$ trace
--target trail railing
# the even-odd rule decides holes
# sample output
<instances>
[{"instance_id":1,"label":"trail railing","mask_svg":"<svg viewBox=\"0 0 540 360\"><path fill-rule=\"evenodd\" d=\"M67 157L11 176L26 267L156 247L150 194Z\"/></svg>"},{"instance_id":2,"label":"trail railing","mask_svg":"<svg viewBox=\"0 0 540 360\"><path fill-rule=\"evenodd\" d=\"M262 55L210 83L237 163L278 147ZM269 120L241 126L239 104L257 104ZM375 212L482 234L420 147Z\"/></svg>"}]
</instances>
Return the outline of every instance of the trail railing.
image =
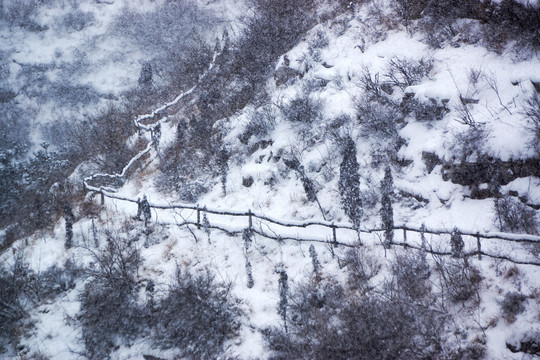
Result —
<instances>
[{"instance_id":1,"label":"trail railing","mask_svg":"<svg viewBox=\"0 0 540 360\"><path fill-rule=\"evenodd\" d=\"M226 224L212 221L205 227L222 231L232 236L240 236L245 228L253 233L273 240L282 241L290 240L302 242L316 242L325 243L333 247L341 246L348 247L355 247L363 243L364 235L373 234L378 241L370 241L374 245L383 245L383 236L384 228L355 228L352 224L319 220L280 220L251 210L245 211L237 211L209 208L205 206L178 203L166 204L149 203L149 207L156 212L170 210L190 210L191 214L179 222L167 224L179 226L191 226L201 229L204 225L202 220L205 213L217 217L245 218L243 221L230 221ZM435 247L434 241L427 242L426 235L441 239L456 232L464 238L465 250L459 257L470 258L475 256L480 260L484 257L508 261L517 264L540 266L540 258L533 254L534 250L540 252L540 236L524 234L516 234L500 232L476 232L453 228L452 230L428 228L424 226L396 225L394 229L396 239L387 245L421 250L434 255L445 256L455 256L454 252L448 250L450 241L439 242L439 246ZM102 190L97 190L102 199L107 198L138 204L140 201ZM285 231L288 229L300 230L314 227L326 230L317 232L317 237L312 230L309 236L302 236ZM520 245L520 249L510 248L499 248L502 242ZM482 247L495 248L496 253L487 251ZM520 253L529 259L521 259L514 256ZM279 227L271 229L273 225Z\"/></svg>"}]
</instances>

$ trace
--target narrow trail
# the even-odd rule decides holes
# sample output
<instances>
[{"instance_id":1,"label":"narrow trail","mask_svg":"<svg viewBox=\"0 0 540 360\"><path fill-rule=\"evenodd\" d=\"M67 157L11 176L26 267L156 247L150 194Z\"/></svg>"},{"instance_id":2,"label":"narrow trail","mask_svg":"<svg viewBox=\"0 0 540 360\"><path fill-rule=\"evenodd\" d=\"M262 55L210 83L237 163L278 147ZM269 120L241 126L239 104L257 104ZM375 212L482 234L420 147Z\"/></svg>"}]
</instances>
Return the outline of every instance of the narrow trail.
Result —
<instances>
[{"instance_id":1,"label":"narrow trail","mask_svg":"<svg viewBox=\"0 0 540 360\"><path fill-rule=\"evenodd\" d=\"M147 132L152 135L156 128L169 119L168 118L167 111L169 107L176 105L181 100L195 91L203 79L206 78L215 65L215 62L220 53L215 52L213 56L212 60L208 68L204 73L200 75L196 84L188 90L178 95L173 101L169 102L154 110L151 113L138 116L134 121L135 126L138 130ZM131 159L123 169L121 173L112 174L102 173L97 173L83 179L85 188L89 191L99 192L116 193L118 190L114 188L105 186L96 186L90 185L90 182L100 179L123 179L130 168L136 164L143 156L150 152L155 143L152 136L145 149L140 152ZM159 118L156 122L146 125L142 123L145 120L150 119L154 119ZM160 117L163 113L166 116Z\"/></svg>"}]
</instances>

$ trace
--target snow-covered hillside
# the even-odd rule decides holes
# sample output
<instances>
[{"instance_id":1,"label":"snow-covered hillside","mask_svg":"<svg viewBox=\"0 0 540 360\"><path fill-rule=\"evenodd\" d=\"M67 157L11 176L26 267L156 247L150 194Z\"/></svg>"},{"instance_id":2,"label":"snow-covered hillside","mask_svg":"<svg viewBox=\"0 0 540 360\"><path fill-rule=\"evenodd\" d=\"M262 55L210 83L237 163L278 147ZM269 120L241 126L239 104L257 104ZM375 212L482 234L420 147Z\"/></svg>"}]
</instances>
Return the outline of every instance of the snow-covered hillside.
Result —
<instances>
[{"instance_id":1,"label":"snow-covered hillside","mask_svg":"<svg viewBox=\"0 0 540 360\"><path fill-rule=\"evenodd\" d=\"M180 15L179 2L141 1L88 1L76 6L61 2L39 8L32 23L48 29L4 23L0 35L6 44L2 93L16 95L1 105L32 108L32 121L53 126L34 131L34 143L51 140L35 158L49 164L54 181L29 153L4 156L2 189L6 204L32 210L15 212L22 220L2 222L0 294L0 358L70 359L75 358L150 359L194 358L283 359L297 358L338 359L524 359L539 356L540 310L539 212L540 206L540 77L538 4L503 1L463 6L437 1L293 2L256 0L250 6L232 1L206 1L176 23L162 10L172 5L170 14ZM44 205L34 210L26 192L15 193L7 180L23 167L21 179L44 178ZM60 86L97 97L74 107L71 96L40 90L41 84L48 90ZM31 226L30 234L17 229L46 207L48 224ZM104 112L74 127L53 127L58 118L79 119L99 110ZM508 8L532 30L517 32L522 24L504 17ZM82 27L66 28L69 18L87 19ZM41 83L21 75L28 68L39 75ZM157 33L164 51L151 47ZM164 20L150 32L138 28ZM186 44L173 49L186 32ZM1 11L9 15L11 2Z\"/></svg>"}]
</instances>

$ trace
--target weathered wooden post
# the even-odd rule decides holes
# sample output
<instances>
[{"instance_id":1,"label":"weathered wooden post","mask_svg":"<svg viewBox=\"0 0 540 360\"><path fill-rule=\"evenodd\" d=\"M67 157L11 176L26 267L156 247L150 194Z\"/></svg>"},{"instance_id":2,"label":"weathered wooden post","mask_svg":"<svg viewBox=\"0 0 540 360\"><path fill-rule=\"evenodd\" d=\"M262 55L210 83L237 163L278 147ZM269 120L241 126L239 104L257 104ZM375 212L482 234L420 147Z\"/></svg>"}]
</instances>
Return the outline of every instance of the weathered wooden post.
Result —
<instances>
[{"instance_id":1,"label":"weathered wooden post","mask_svg":"<svg viewBox=\"0 0 540 360\"><path fill-rule=\"evenodd\" d=\"M423 251L425 252L427 248L427 246L425 234L426 229L425 224L426 223L423 223L420 228L421 240L421 246Z\"/></svg>"},{"instance_id":2,"label":"weathered wooden post","mask_svg":"<svg viewBox=\"0 0 540 360\"><path fill-rule=\"evenodd\" d=\"M199 204L196 205L197 215L197 229L201 229L200 218L200 214L201 210L200 209Z\"/></svg>"},{"instance_id":3,"label":"weathered wooden post","mask_svg":"<svg viewBox=\"0 0 540 360\"><path fill-rule=\"evenodd\" d=\"M103 191L103 189L104 188L100 187L100 193L101 205L103 206L105 201L105 197Z\"/></svg>"},{"instance_id":4,"label":"weathered wooden post","mask_svg":"<svg viewBox=\"0 0 540 360\"><path fill-rule=\"evenodd\" d=\"M482 258L481 247L480 236L479 232L476 233L477 245L478 259L481 260Z\"/></svg>"},{"instance_id":5,"label":"weathered wooden post","mask_svg":"<svg viewBox=\"0 0 540 360\"><path fill-rule=\"evenodd\" d=\"M333 243L334 247L337 247L338 246L337 241L336 231L336 227L334 223L332 223L332 224L331 228L332 226Z\"/></svg>"},{"instance_id":6,"label":"weathered wooden post","mask_svg":"<svg viewBox=\"0 0 540 360\"><path fill-rule=\"evenodd\" d=\"M406 228L403 228L403 235L404 243L407 244L407 235Z\"/></svg>"},{"instance_id":7,"label":"weathered wooden post","mask_svg":"<svg viewBox=\"0 0 540 360\"><path fill-rule=\"evenodd\" d=\"M252 213L250 208L248 211L248 214L249 224L248 228L250 232L251 233L253 225L252 220Z\"/></svg>"}]
</instances>

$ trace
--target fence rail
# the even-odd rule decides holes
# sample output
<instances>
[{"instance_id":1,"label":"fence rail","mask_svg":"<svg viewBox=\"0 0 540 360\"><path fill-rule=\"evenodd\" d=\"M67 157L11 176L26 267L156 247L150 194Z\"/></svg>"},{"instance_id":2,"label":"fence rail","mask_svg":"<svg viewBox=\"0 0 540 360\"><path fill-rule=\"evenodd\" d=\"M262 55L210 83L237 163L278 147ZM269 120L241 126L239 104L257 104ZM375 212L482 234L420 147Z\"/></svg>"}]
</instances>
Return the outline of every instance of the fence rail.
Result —
<instances>
[{"instance_id":1,"label":"fence rail","mask_svg":"<svg viewBox=\"0 0 540 360\"><path fill-rule=\"evenodd\" d=\"M239 236L245 228L252 232L269 239L280 241L292 240L302 242L313 242L326 243L332 246L354 247L359 244L339 241L338 230L354 231L360 234L371 234L385 232L385 228L364 228L356 229L352 224L331 222L322 220L294 221L285 221L251 211L239 211L216 209L209 208L205 206L186 204L158 204L148 202L149 208L157 210L192 210L196 216L196 221L185 220L181 222L168 225L185 226L193 226L201 229L204 225L202 220L203 214L209 214L221 216L241 217L248 219L242 223L247 224L241 229L234 229L230 226L211 224L206 224L207 228L223 231L231 236ZM501 254L495 254L482 250L482 240L498 240L512 243L540 245L540 236L525 234L517 234L498 232L488 232L482 233L456 229L460 235L476 239L476 250L462 253L462 258L468 258L476 256L480 259L484 257L507 261L517 264L540 266L540 260L525 260ZM418 227L407 225L398 225L394 227L394 231L403 231L403 241L392 241L390 245L419 250L438 256L452 256L453 252L434 249L430 247L423 247L407 241L408 233L417 233L422 237L427 235L444 236L451 236L455 230L450 230L428 228L424 226ZM272 234L254 226L254 220L287 228L293 228L304 229L311 226L320 226L329 229L327 239L307 238L280 234L275 232ZM107 198L139 204L140 201L109 192L102 188L97 191L103 200Z\"/></svg>"}]
</instances>

